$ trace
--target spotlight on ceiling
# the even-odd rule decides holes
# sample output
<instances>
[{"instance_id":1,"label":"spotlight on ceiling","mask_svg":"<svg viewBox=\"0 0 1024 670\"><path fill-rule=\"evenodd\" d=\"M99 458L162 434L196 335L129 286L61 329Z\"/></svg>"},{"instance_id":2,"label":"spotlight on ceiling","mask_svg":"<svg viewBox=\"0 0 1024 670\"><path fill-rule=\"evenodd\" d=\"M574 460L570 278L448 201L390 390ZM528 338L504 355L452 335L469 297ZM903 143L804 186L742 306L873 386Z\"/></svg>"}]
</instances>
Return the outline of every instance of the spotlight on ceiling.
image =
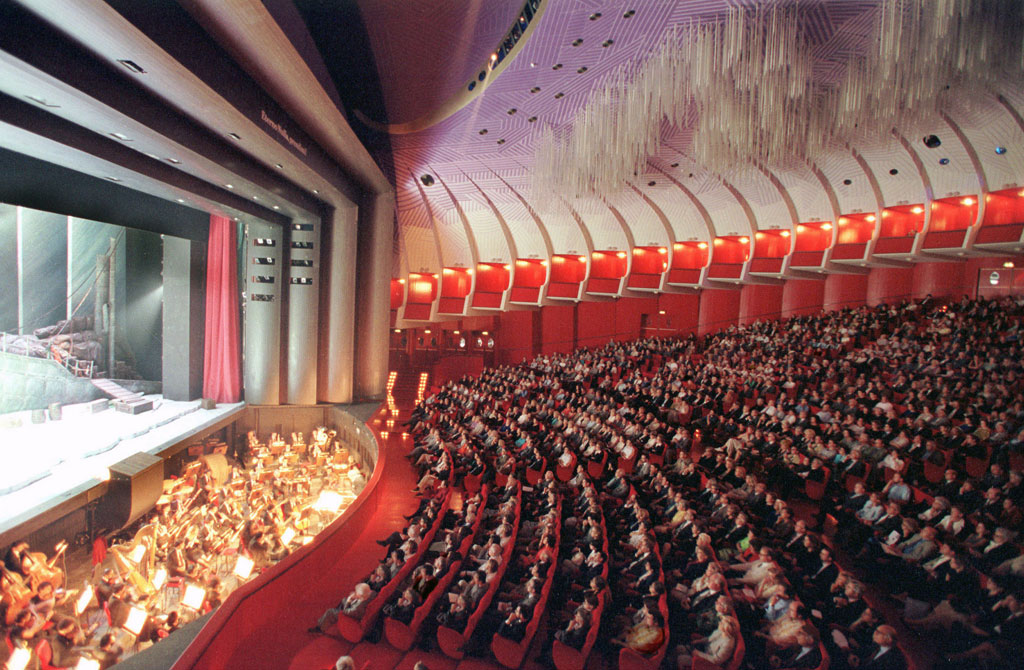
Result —
<instances>
[{"instance_id":1,"label":"spotlight on ceiling","mask_svg":"<svg viewBox=\"0 0 1024 670\"><path fill-rule=\"evenodd\" d=\"M945 157L939 160L939 164L945 166L949 164L950 163L950 159Z\"/></svg>"},{"instance_id":2,"label":"spotlight on ceiling","mask_svg":"<svg viewBox=\"0 0 1024 670\"><path fill-rule=\"evenodd\" d=\"M419 178L423 185L428 187L434 185L435 181L432 175L428 174L424 174Z\"/></svg>"},{"instance_id":3,"label":"spotlight on ceiling","mask_svg":"<svg viewBox=\"0 0 1024 670\"><path fill-rule=\"evenodd\" d=\"M1006 154L1007 150L1005 147L1001 146L997 146L995 149L995 153L998 155L1002 155Z\"/></svg>"},{"instance_id":4,"label":"spotlight on ceiling","mask_svg":"<svg viewBox=\"0 0 1024 670\"><path fill-rule=\"evenodd\" d=\"M922 140L926 147L933 149L939 147L942 143L940 139L937 135L932 134L925 136Z\"/></svg>"}]
</instances>

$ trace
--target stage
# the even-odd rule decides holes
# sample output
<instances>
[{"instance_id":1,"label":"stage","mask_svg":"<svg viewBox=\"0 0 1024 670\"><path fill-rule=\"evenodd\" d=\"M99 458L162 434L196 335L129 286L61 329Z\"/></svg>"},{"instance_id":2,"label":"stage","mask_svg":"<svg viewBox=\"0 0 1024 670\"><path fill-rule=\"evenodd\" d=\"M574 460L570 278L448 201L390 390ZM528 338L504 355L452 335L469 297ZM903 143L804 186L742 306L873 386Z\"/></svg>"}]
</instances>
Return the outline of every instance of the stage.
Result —
<instances>
[{"instance_id":1,"label":"stage","mask_svg":"<svg viewBox=\"0 0 1024 670\"><path fill-rule=\"evenodd\" d=\"M63 406L61 420L31 424L31 412L8 413L0 419L5 427L0 429L0 456L5 464L0 476L0 545L9 542L13 531L27 532L23 526L38 517L54 518L98 496L89 493L109 480L108 467L139 452L159 456L166 450L192 437L229 423L244 409L246 403L222 404L211 410L200 409L200 401L169 401L158 395L148 395L156 407L151 411L135 415L115 411L112 407L93 414L89 403Z\"/></svg>"}]
</instances>

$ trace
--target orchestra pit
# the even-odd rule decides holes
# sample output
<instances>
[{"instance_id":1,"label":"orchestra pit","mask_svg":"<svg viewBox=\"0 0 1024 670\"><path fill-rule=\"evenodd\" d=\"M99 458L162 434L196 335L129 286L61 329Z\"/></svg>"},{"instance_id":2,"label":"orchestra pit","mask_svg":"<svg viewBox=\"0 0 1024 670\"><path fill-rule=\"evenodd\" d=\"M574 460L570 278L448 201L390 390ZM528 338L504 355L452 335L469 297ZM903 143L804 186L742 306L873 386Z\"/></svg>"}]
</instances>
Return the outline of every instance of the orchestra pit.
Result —
<instances>
[{"instance_id":1,"label":"orchestra pit","mask_svg":"<svg viewBox=\"0 0 1024 670\"><path fill-rule=\"evenodd\" d=\"M0 0L0 625L2 670L492 670L996 669L1018 667L1024 646L1024 249L1024 5L1017 0L434 0Z\"/></svg>"}]
</instances>

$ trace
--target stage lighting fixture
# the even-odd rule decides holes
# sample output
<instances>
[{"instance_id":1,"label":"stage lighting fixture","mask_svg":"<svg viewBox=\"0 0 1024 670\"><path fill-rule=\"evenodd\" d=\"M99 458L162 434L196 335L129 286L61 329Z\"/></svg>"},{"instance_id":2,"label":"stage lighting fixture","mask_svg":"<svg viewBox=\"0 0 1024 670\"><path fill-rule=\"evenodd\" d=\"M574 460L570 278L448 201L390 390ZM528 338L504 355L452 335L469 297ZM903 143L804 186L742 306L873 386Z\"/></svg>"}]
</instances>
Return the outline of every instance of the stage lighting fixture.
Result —
<instances>
[{"instance_id":1,"label":"stage lighting fixture","mask_svg":"<svg viewBox=\"0 0 1024 670\"><path fill-rule=\"evenodd\" d=\"M942 143L940 138L937 135L932 134L925 136L922 140L926 147L933 149L938 148Z\"/></svg>"},{"instance_id":2,"label":"stage lighting fixture","mask_svg":"<svg viewBox=\"0 0 1024 670\"><path fill-rule=\"evenodd\" d=\"M420 179L423 185L428 187L434 185L435 181L432 175L428 174L425 174L420 177Z\"/></svg>"}]
</instances>

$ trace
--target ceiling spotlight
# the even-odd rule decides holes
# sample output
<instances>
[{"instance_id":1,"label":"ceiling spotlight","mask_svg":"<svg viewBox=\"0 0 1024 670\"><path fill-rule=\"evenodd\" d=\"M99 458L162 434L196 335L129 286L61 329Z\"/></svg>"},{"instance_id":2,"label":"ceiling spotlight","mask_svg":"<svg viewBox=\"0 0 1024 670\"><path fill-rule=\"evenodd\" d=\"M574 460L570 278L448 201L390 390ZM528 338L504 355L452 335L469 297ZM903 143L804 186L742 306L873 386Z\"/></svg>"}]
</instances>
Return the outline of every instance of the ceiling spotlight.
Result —
<instances>
[{"instance_id":1,"label":"ceiling spotlight","mask_svg":"<svg viewBox=\"0 0 1024 670\"><path fill-rule=\"evenodd\" d=\"M488 129L485 128L478 131L478 134L482 136L487 134L488 133Z\"/></svg>"},{"instance_id":2,"label":"ceiling spotlight","mask_svg":"<svg viewBox=\"0 0 1024 670\"><path fill-rule=\"evenodd\" d=\"M177 201L179 203L184 203L185 201L184 199L180 198L178 198Z\"/></svg>"},{"instance_id":3,"label":"ceiling spotlight","mask_svg":"<svg viewBox=\"0 0 1024 670\"><path fill-rule=\"evenodd\" d=\"M281 206L275 205L273 207L274 210L279 210Z\"/></svg>"},{"instance_id":4,"label":"ceiling spotlight","mask_svg":"<svg viewBox=\"0 0 1024 670\"><path fill-rule=\"evenodd\" d=\"M552 65L552 70L556 70L556 71L562 68L564 64L558 63L553 66Z\"/></svg>"},{"instance_id":5,"label":"ceiling spotlight","mask_svg":"<svg viewBox=\"0 0 1024 670\"><path fill-rule=\"evenodd\" d=\"M178 159L174 158L166 158L167 161L173 164L179 164L182 162Z\"/></svg>"},{"instance_id":6,"label":"ceiling spotlight","mask_svg":"<svg viewBox=\"0 0 1024 670\"><path fill-rule=\"evenodd\" d=\"M133 61L128 59L118 59L118 62L128 69L134 73L139 74L146 74L146 70L145 70L139 65Z\"/></svg>"},{"instance_id":7,"label":"ceiling spotlight","mask_svg":"<svg viewBox=\"0 0 1024 670\"><path fill-rule=\"evenodd\" d=\"M602 17L602 13L598 12L594 12L596 13L591 14L588 20L595 21Z\"/></svg>"},{"instance_id":8,"label":"ceiling spotlight","mask_svg":"<svg viewBox=\"0 0 1024 670\"><path fill-rule=\"evenodd\" d=\"M237 133L231 132L232 133L228 133L229 137L237 141L238 141L242 138Z\"/></svg>"},{"instance_id":9,"label":"ceiling spotlight","mask_svg":"<svg viewBox=\"0 0 1024 670\"><path fill-rule=\"evenodd\" d=\"M898 169L894 168L893 168L889 170L889 174L892 176L894 176L898 175Z\"/></svg>"},{"instance_id":10,"label":"ceiling spotlight","mask_svg":"<svg viewBox=\"0 0 1024 670\"><path fill-rule=\"evenodd\" d=\"M577 71L578 74L582 74L586 72L589 69L585 66L581 66Z\"/></svg>"},{"instance_id":11,"label":"ceiling spotlight","mask_svg":"<svg viewBox=\"0 0 1024 670\"><path fill-rule=\"evenodd\" d=\"M229 184L225 184L226 188L231 189L235 188L234 187L233 184L227 183Z\"/></svg>"},{"instance_id":12,"label":"ceiling spotlight","mask_svg":"<svg viewBox=\"0 0 1024 670\"><path fill-rule=\"evenodd\" d=\"M932 134L924 137L922 140L925 146L932 149L937 148L942 144L941 139L936 135Z\"/></svg>"},{"instance_id":13,"label":"ceiling spotlight","mask_svg":"<svg viewBox=\"0 0 1024 670\"><path fill-rule=\"evenodd\" d=\"M1001 146L997 146L995 149L995 153L998 155L1002 155L1006 154L1007 150L1005 147Z\"/></svg>"},{"instance_id":14,"label":"ceiling spotlight","mask_svg":"<svg viewBox=\"0 0 1024 670\"><path fill-rule=\"evenodd\" d=\"M277 163L276 162L275 167L279 169L283 169L284 168L283 164L279 163Z\"/></svg>"},{"instance_id":15,"label":"ceiling spotlight","mask_svg":"<svg viewBox=\"0 0 1024 670\"><path fill-rule=\"evenodd\" d=\"M613 39L609 39L605 41L600 45L604 48L606 48L614 44L614 40Z\"/></svg>"},{"instance_id":16,"label":"ceiling spotlight","mask_svg":"<svg viewBox=\"0 0 1024 670\"><path fill-rule=\"evenodd\" d=\"M317 189L313 189L313 193L315 194L319 194L319 190Z\"/></svg>"},{"instance_id":17,"label":"ceiling spotlight","mask_svg":"<svg viewBox=\"0 0 1024 670\"><path fill-rule=\"evenodd\" d=\"M850 179L844 179L842 183L847 186L848 186L852 184L852 180Z\"/></svg>"},{"instance_id":18,"label":"ceiling spotlight","mask_svg":"<svg viewBox=\"0 0 1024 670\"><path fill-rule=\"evenodd\" d=\"M670 166L671 168L675 168L679 167L679 163L677 161L676 163L672 163Z\"/></svg>"},{"instance_id":19,"label":"ceiling spotlight","mask_svg":"<svg viewBox=\"0 0 1024 670\"><path fill-rule=\"evenodd\" d=\"M119 132L112 132L108 134L113 138L123 141L127 142L132 141L129 137Z\"/></svg>"},{"instance_id":20,"label":"ceiling spotlight","mask_svg":"<svg viewBox=\"0 0 1024 670\"><path fill-rule=\"evenodd\" d=\"M532 123L536 121L538 117L534 116L532 116L527 119L528 121L528 122Z\"/></svg>"},{"instance_id":21,"label":"ceiling spotlight","mask_svg":"<svg viewBox=\"0 0 1024 670\"><path fill-rule=\"evenodd\" d=\"M511 109L507 110L507 114L511 116L511 115L515 115L517 112L518 111L517 108L509 108Z\"/></svg>"},{"instance_id":22,"label":"ceiling spotlight","mask_svg":"<svg viewBox=\"0 0 1024 670\"><path fill-rule=\"evenodd\" d=\"M560 93L556 93L554 97L556 99L560 99L566 95L562 92L558 92Z\"/></svg>"},{"instance_id":23,"label":"ceiling spotlight","mask_svg":"<svg viewBox=\"0 0 1024 670\"><path fill-rule=\"evenodd\" d=\"M258 201L258 196L254 195L253 194L252 198L254 201Z\"/></svg>"},{"instance_id":24,"label":"ceiling spotlight","mask_svg":"<svg viewBox=\"0 0 1024 670\"><path fill-rule=\"evenodd\" d=\"M656 185L656 181L649 181L647 185L650 187L652 187Z\"/></svg>"},{"instance_id":25,"label":"ceiling spotlight","mask_svg":"<svg viewBox=\"0 0 1024 670\"><path fill-rule=\"evenodd\" d=\"M950 159L945 157L939 160L939 164L945 166L949 164L950 163Z\"/></svg>"},{"instance_id":26,"label":"ceiling spotlight","mask_svg":"<svg viewBox=\"0 0 1024 670\"><path fill-rule=\"evenodd\" d=\"M420 180L423 185L428 187L434 185L435 181L432 175L428 174L424 174L420 176Z\"/></svg>"},{"instance_id":27,"label":"ceiling spotlight","mask_svg":"<svg viewBox=\"0 0 1024 670\"><path fill-rule=\"evenodd\" d=\"M123 181L119 178L114 176L106 176L105 178L113 182L118 182Z\"/></svg>"},{"instance_id":28,"label":"ceiling spotlight","mask_svg":"<svg viewBox=\"0 0 1024 670\"><path fill-rule=\"evenodd\" d=\"M534 87L530 89L530 93L533 94L534 94L540 91L541 89L542 88L538 86L534 86Z\"/></svg>"},{"instance_id":29,"label":"ceiling spotlight","mask_svg":"<svg viewBox=\"0 0 1024 670\"><path fill-rule=\"evenodd\" d=\"M624 13L623 18L627 19L632 17L636 14L636 10L631 9Z\"/></svg>"},{"instance_id":30,"label":"ceiling spotlight","mask_svg":"<svg viewBox=\"0 0 1024 670\"><path fill-rule=\"evenodd\" d=\"M503 139L499 139L497 142L498 145L503 145L506 141L504 138Z\"/></svg>"},{"instance_id":31,"label":"ceiling spotlight","mask_svg":"<svg viewBox=\"0 0 1024 670\"><path fill-rule=\"evenodd\" d=\"M583 39L582 38L578 38L572 42L572 46L574 47L578 47L579 46L583 43Z\"/></svg>"}]
</instances>

